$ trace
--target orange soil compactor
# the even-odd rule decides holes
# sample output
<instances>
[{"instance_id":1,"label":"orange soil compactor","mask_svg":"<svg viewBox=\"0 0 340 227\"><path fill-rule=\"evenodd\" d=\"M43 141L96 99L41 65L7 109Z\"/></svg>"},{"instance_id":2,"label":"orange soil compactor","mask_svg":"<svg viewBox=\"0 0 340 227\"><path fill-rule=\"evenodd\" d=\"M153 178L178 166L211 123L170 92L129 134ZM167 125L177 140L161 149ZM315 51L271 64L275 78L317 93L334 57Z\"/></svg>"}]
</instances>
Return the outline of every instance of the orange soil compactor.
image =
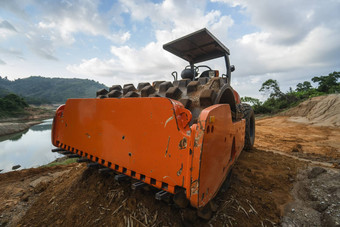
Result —
<instances>
[{"instance_id":1,"label":"orange soil compactor","mask_svg":"<svg viewBox=\"0 0 340 227\"><path fill-rule=\"evenodd\" d=\"M70 99L57 109L52 128L52 144L57 147L56 152L61 150L73 153L117 172L138 180L139 184L148 184L162 190L155 195L160 198L165 195L174 194L174 201L182 206L189 202L193 207L200 208L206 207L209 202L217 193L230 174L233 165L243 149L251 149L253 145L255 129L254 122L254 113L249 105L241 103L239 95L230 86L231 73L235 68L229 64L229 50L221 43L206 28L164 45L165 49L186 60L190 63L181 73L182 80L177 80L177 73L173 73L174 83L157 81L152 84L146 83L140 83L137 90L132 84L125 85L123 89L118 85L110 87L110 93L104 89L97 92L97 98L91 99ZM212 59L224 56L226 65L226 73L219 77L218 72L205 65L194 66L195 63ZM207 68L205 72L199 73L201 68Z\"/></svg>"}]
</instances>

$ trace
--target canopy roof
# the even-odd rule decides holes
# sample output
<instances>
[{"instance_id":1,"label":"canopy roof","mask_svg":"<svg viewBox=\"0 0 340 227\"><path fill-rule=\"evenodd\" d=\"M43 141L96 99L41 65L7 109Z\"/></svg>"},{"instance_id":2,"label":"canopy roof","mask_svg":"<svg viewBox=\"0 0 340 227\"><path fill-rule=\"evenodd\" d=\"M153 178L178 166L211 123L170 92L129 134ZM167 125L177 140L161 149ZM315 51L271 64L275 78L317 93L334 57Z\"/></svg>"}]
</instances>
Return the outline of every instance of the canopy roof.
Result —
<instances>
[{"instance_id":1,"label":"canopy roof","mask_svg":"<svg viewBox=\"0 0 340 227\"><path fill-rule=\"evenodd\" d=\"M225 56L230 54L229 49L226 47L215 37L205 28L200 30L180 38L163 45L164 49L181 58L188 61L193 64Z\"/></svg>"}]
</instances>

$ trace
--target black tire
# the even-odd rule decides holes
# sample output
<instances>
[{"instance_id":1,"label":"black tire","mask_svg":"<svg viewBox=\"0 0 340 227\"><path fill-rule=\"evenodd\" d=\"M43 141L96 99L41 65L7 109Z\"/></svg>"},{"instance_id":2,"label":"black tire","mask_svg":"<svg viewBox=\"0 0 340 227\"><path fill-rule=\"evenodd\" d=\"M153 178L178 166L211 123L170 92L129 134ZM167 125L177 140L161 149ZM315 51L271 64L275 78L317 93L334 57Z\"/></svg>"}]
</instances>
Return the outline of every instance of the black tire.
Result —
<instances>
[{"instance_id":1,"label":"black tire","mask_svg":"<svg viewBox=\"0 0 340 227\"><path fill-rule=\"evenodd\" d=\"M166 97L180 101L192 114L192 120L189 125L196 123L201 111L207 107L216 104L229 104L231 108L233 121L241 120L242 114L237 108L234 95L233 90L226 82L225 80L219 77L210 78L204 77L192 82L188 79L183 79L172 82L168 81L155 81L151 84L146 82L144 83L139 83L137 89L135 88L133 84L125 84L123 87L119 85L113 85L110 89L110 93L102 89L97 92L97 98L122 98L153 97Z\"/></svg>"},{"instance_id":2,"label":"black tire","mask_svg":"<svg viewBox=\"0 0 340 227\"><path fill-rule=\"evenodd\" d=\"M243 113L243 117L246 121L245 135L244 150L250 150L253 148L255 140L255 117L254 112L252 108L249 104L243 103L241 103L242 113Z\"/></svg>"}]
</instances>

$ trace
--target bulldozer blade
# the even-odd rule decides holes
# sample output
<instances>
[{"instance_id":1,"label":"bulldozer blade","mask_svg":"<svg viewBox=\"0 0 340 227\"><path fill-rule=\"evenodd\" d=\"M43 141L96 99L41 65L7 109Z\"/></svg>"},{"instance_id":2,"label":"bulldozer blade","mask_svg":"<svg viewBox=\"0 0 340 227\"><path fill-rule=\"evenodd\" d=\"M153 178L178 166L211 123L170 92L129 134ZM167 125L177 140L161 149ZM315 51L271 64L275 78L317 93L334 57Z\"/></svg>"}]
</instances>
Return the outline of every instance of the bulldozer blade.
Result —
<instances>
[{"instance_id":1,"label":"bulldozer blade","mask_svg":"<svg viewBox=\"0 0 340 227\"><path fill-rule=\"evenodd\" d=\"M168 192L164 191L160 191L155 194L155 199L158 200L164 200L168 198L169 198L170 194Z\"/></svg>"},{"instance_id":2,"label":"bulldozer blade","mask_svg":"<svg viewBox=\"0 0 340 227\"><path fill-rule=\"evenodd\" d=\"M114 171L112 169L108 168L102 168L97 171L100 173L108 173Z\"/></svg>"},{"instance_id":3,"label":"bulldozer blade","mask_svg":"<svg viewBox=\"0 0 340 227\"><path fill-rule=\"evenodd\" d=\"M54 148L56 149L52 149L51 152L59 152L66 151L64 149L60 148Z\"/></svg>"},{"instance_id":4,"label":"bulldozer blade","mask_svg":"<svg viewBox=\"0 0 340 227\"><path fill-rule=\"evenodd\" d=\"M105 167L110 168L122 175L116 175L115 179L119 181L123 179L135 179L163 191L156 194L156 198L162 199L167 197L171 198L170 194L176 194L176 187L184 187L186 197L192 206L198 208L205 207L217 193L227 176L228 171L234 164L244 146L245 118L234 122L231 115L231 108L229 104L217 104L204 108L193 125L189 125L192 118L190 111L184 107L182 103L175 100L165 98L145 97L144 98L100 99L70 99L57 110L52 129L53 145L64 148L98 163L88 164L97 166L97 169Z\"/></svg>"},{"instance_id":5,"label":"bulldozer blade","mask_svg":"<svg viewBox=\"0 0 340 227\"><path fill-rule=\"evenodd\" d=\"M117 174L119 175L115 175L114 179L119 182L127 179L129 177L123 174Z\"/></svg>"},{"instance_id":6,"label":"bulldozer blade","mask_svg":"<svg viewBox=\"0 0 340 227\"><path fill-rule=\"evenodd\" d=\"M89 159L85 158L79 158L77 161L77 163L87 162L91 161Z\"/></svg>"},{"instance_id":7,"label":"bulldozer blade","mask_svg":"<svg viewBox=\"0 0 340 227\"><path fill-rule=\"evenodd\" d=\"M142 182L137 182L133 184L132 183L131 187L134 191L135 190L143 187L146 186L146 183Z\"/></svg>"},{"instance_id":8,"label":"bulldozer blade","mask_svg":"<svg viewBox=\"0 0 340 227\"><path fill-rule=\"evenodd\" d=\"M99 167L101 165L98 163L89 163L88 162L87 167L91 168L95 167Z\"/></svg>"}]
</instances>

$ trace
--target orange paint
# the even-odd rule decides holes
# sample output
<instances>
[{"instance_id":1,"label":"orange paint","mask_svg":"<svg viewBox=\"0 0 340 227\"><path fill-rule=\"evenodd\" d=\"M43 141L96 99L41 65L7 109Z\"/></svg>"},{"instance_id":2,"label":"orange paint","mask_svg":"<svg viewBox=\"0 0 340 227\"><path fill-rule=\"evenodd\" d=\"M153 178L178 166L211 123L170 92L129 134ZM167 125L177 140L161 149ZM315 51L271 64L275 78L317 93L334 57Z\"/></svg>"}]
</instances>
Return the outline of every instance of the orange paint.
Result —
<instances>
[{"instance_id":1,"label":"orange paint","mask_svg":"<svg viewBox=\"0 0 340 227\"><path fill-rule=\"evenodd\" d=\"M228 104L210 106L202 111L197 124L189 125L191 114L180 102L166 98L132 98L108 99L70 99L57 110L52 127L52 143L56 146L80 155L129 176L171 193L175 193L177 188L184 188L188 199L194 207L202 207L212 198L216 195L230 168L241 151L244 143L244 120L232 123L230 109ZM232 147L235 149L234 158L230 159ZM235 137L235 146L232 145Z\"/></svg>"}]
</instances>

